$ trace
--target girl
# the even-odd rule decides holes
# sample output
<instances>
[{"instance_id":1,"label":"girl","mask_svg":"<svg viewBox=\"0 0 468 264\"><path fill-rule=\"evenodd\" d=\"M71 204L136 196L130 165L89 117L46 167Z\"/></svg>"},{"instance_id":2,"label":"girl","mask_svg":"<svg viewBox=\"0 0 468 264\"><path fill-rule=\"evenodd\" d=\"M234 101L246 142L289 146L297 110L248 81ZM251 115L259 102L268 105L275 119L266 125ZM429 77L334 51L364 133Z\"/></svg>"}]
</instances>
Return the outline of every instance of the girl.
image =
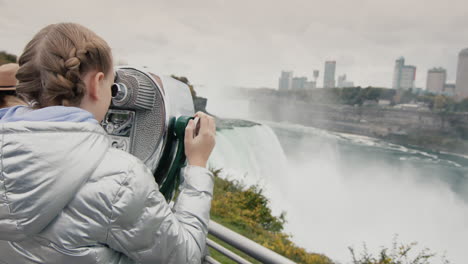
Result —
<instances>
[{"instance_id":1,"label":"girl","mask_svg":"<svg viewBox=\"0 0 468 264\"><path fill-rule=\"evenodd\" d=\"M205 245L213 185L213 176L205 167L214 145L215 124L213 118L202 113L198 113L201 122L200 133L193 138L194 122L190 122L186 130L186 154L189 164L182 172L185 180L174 208L170 208L159 191L151 172L140 160L125 152L109 147L109 139L99 124L108 109L111 99L111 87L114 77L111 52L106 42L90 30L77 24L63 23L50 25L41 30L27 45L19 61L17 94L29 102L30 107L20 106L0 109L0 263L16 264L27 263L120 263L200 263Z\"/></svg>"}]
</instances>

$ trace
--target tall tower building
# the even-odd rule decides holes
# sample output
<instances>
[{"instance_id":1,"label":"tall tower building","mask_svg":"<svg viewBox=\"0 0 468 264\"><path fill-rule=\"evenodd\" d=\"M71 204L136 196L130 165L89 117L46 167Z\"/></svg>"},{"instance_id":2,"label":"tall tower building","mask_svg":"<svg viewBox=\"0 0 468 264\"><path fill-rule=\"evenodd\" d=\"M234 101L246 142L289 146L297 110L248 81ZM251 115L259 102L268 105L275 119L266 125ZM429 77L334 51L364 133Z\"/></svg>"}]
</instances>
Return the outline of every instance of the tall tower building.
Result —
<instances>
[{"instance_id":1,"label":"tall tower building","mask_svg":"<svg viewBox=\"0 0 468 264\"><path fill-rule=\"evenodd\" d=\"M416 75L416 67L414 66L409 65L405 65L405 61L404 57L400 57L400 58L396 60L395 65L392 86L393 89L407 89L414 88L414 83Z\"/></svg>"},{"instance_id":2,"label":"tall tower building","mask_svg":"<svg viewBox=\"0 0 468 264\"><path fill-rule=\"evenodd\" d=\"M324 80L323 87L326 88L334 88L335 86L335 75L336 65L336 61L326 61L325 63Z\"/></svg>"},{"instance_id":3,"label":"tall tower building","mask_svg":"<svg viewBox=\"0 0 468 264\"><path fill-rule=\"evenodd\" d=\"M395 63L394 72L392 86L393 89L399 89L400 87L400 81L402 68L404 67L405 60L402 56L395 61Z\"/></svg>"},{"instance_id":4,"label":"tall tower building","mask_svg":"<svg viewBox=\"0 0 468 264\"><path fill-rule=\"evenodd\" d=\"M404 90L410 89L415 87L414 83L415 83L416 72L416 68L415 66L405 65L402 69L401 73L400 84L400 89L406 89Z\"/></svg>"},{"instance_id":5,"label":"tall tower building","mask_svg":"<svg viewBox=\"0 0 468 264\"><path fill-rule=\"evenodd\" d=\"M291 71L282 71L279 80L279 90L282 91L286 91L291 89L292 87L293 72Z\"/></svg>"},{"instance_id":6,"label":"tall tower building","mask_svg":"<svg viewBox=\"0 0 468 264\"><path fill-rule=\"evenodd\" d=\"M434 68L429 70L427 75L426 90L429 92L436 94L441 94L443 93L446 82L447 74L445 69L443 68Z\"/></svg>"},{"instance_id":7,"label":"tall tower building","mask_svg":"<svg viewBox=\"0 0 468 264\"><path fill-rule=\"evenodd\" d=\"M458 96L462 99L468 97L468 48L467 48L460 51L458 61L457 71L456 82L456 92Z\"/></svg>"}]
</instances>

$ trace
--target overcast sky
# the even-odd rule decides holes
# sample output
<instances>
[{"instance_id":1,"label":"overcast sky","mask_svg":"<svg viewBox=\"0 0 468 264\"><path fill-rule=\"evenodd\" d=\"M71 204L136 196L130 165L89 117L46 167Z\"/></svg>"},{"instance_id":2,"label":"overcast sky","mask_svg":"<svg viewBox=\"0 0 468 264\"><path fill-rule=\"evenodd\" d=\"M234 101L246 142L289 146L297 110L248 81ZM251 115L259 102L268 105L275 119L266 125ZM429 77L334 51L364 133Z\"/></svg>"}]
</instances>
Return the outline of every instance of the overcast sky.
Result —
<instances>
[{"instance_id":1,"label":"overcast sky","mask_svg":"<svg viewBox=\"0 0 468 264\"><path fill-rule=\"evenodd\" d=\"M226 1L222 0L120 1L81 1L47 0L36 1L10 0L0 0L0 49L19 55L26 44L36 32L47 24L66 21L77 22L89 27L109 42L116 58L132 64L152 67L160 73L186 75L195 85L219 88L224 86L267 87L276 88L281 70L293 70L297 76L311 77L314 69L320 70L319 85L322 85L324 60L337 60L337 75L345 73L357 85L365 86L369 85L390 87L395 59L404 55L408 64L417 66L417 87L425 87L426 72L430 68L438 65L447 69L449 82L455 80L458 51L468 46L468 0L311 0L307 1L237 0Z\"/></svg>"}]
</instances>

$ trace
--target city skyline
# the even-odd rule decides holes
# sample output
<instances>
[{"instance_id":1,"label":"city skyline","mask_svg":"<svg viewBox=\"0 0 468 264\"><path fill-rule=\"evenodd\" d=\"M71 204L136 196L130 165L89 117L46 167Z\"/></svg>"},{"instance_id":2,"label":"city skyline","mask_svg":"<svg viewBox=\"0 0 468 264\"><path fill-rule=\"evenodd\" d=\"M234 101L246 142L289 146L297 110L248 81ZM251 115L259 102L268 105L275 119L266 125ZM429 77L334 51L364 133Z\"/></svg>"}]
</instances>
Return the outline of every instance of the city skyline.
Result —
<instances>
[{"instance_id":1,"label":"city skyline","mask_svg":"<svg viewBox=\"0 0 468 264\"><path fill-rule=\"evenodd\" d=\"M456 80L451 82L447 78L447 70L442 67L433 67L427 70L425 75L426 79L425 85L418 88L415 84L417 70L417 66L405 64L405 58L402 56L396 60L394 66L392 82L390 87L380 86L384 88L399 89L409 90L407 89L415 89L422 90L436 94L444 94L450 96L458 95L464 98L468 97L468 48L464 48L459 52L456 71ZM294 87L309 88L333 88L356 87L361 85L354 85L354 82L347 80L347 73L337 74L336 69L337 61L326 60L324 68L323 81L321 86L317 81L319 70L313 70L313 77L315 81L312 86L297 85L281 86L281 82L284 82L283 75L286 71L282 71L282 75L279 80L280 84L278 89L289 90ZM289 83L293 83L294 79L298 80L303 79L303 83L307 81L307 77L294 77L294 71L289 71L290 77ZM377 87L371 84L370 86Z\"/></svg>"},{"instance_id":2,"label":"city skyline","mask_svg":"<svg viewBox=\"0 0 468 264\"><path fill-rule=\"evenodd\" d=\"M457 55L452 66L444 67L438 67L433 65L426 68L426 69L418 67L417 63L411 63L415 65L404 65L407 71L405 75L414 75L414 79L412 81L411 88L415 88L427 90L427 79L430 71L436 69L436 68L445 70L445 84L456 84L457 74L460 67L458 66L460 63L459 56L459 52L464 51L464 57L468 57L468 48L459 48L456 52L452 51L452 53L456 53ZM333 87L338 87L338 77L343 76L348 76L348 73L336 70L339 61L335 61L325 60L325 67L320 71L323 77L322 82L317 82L317 87L325 87L324 83L326 64L328 62L335 62L334 77L335 82ZM356 86L366 87L371 86L378 87L395 89L394 81L395 67L388 66L393 69L392 70L391 74L394 75L387 78L387 85L375 85L369 82L365 85L355 84L355 81L350 82ZM300 71L299 75L313 78L313 71L309 70L307 71ZM463 64L463 70L468 74L468 60L465 58L465 64ZM398 60L402 58L404 62L406 56L399 56ZM448 68L454 68L454 70L449 74ZM290 69L290 71L296 73L296 70ZM343 81L350 81L346 79ZM464 81L465 84L468 81ZM407 90L410 87L406 87Z\"/></svg>"}]
</instances>

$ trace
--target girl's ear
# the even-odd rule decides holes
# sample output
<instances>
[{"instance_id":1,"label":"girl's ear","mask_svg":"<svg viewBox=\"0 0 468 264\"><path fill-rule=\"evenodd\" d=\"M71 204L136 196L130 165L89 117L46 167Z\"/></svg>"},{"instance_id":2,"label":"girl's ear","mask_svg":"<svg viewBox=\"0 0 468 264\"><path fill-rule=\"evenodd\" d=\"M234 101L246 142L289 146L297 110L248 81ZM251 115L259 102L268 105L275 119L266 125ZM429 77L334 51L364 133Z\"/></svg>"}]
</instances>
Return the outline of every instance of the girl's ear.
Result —
<instances>
[{"instance_id":1,"label":"girl's ear","mask_svg":"<svg viewBox=\"0 0 468 264\"><path fill-rule=\"evenodd\" d=\"M95 72L91 72L88 81L88 93L90 98L94 100L98 100L100 95L99 91L100 83L104 78L104 74L102 72L94 71Z\"/></svg>"}]
</instances>

